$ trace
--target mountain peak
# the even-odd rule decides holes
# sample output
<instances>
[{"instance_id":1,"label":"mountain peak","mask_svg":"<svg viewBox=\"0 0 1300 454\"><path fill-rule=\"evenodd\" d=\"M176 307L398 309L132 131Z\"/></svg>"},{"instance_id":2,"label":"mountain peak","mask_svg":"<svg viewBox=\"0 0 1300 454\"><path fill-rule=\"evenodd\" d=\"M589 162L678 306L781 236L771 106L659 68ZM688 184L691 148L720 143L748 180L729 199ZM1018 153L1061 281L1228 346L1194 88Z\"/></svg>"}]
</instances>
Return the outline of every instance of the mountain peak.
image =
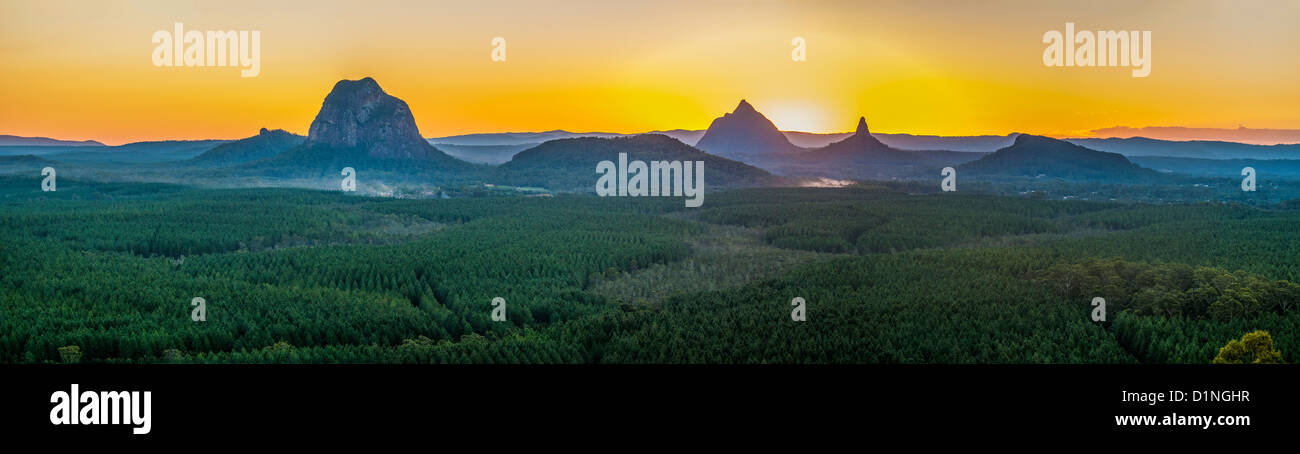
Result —
<instances>
[{"instance_id":1,"label":"mountain peak","mask_svg":"<svg viewBox=\"0 0 1300 454\"><path fill-rule=\"evenodd\" d=\"M856 128L855 134L857 135L870 134L870 132L864 116L860 118Z\"/></svg>"},{"instance_id":2,"label":"mountain peak","mask_svg":"<svg viewBox=\"0 0 1300 454\"><path fill-rule=\"evenodd\" d=\"M733 112L733 114L744 113L757 113L756 109L750 104L745 100L743 98Z\"/></svg>"},{"instance_id":3,"label":"mountain peak","mask_svg":"<svg viewBox=\"0 0 1300 454\"><path fill-rule=\"evenodd\" d=\"M345 79L338 81L332 89L331 93L343 91L377 91L382 93L382 90L376 81L370 77L365 77L358 80L349 80Z\"/></svg>"},{"instance_id":4,"label":"mountain peak","mask_svg":"<svg viewBox=\"0 0 1300 454\"><path fill-rule=\"evenodd\" d=\"M697 148L711 153L730 157L760 155L776 152L788 152L797 150L779 129L767 118L746 101L742 99L734 111L717 118L711 123L708 129L696 144Z\"/></svg>"},{"instance_id":5,"label":"mountain peak","mask_svg":"<svg viewBox=\"0 0 1300 454\"><path fill-rule=\"evenodd\" d=\"M342 80L336 83L330 93L326 97L318 114L310 126L306 146L320 145L341 148L362 148L370 156L380 158L425 158L429 147L420 134L407 103L384 92L373 78L366 77L359 80Z\"/></svg>"},{"instance_id":6,"label":"mountain peak","mask_svg":"<svg viewBox=\"0 0 1300 454\"><path fill-rule=\"evenodd\" d=\"M280 137L293 136L300 137L302 136L297 136L283 129L275 129L261 128L257 136L267 136Z\"/></svg>"},{"instance_id":7,"label":"mountain peak","mask_svg":"<svg viewBox=\"0 0 1300 454\"><path fill-rule=\"evenodd\" d=\"M821 148L815 149L804 154L808 157L813 157L822 162L837 162L847 165L855 164L886 165L920 165L924 160L916 155L889 147L871 135L864 117L860 117L854 134Z\"/></svg>"},{"instance_id":8,"label":"mountain peak","mask_svg":"<svg viewBox=\"0 0 1300 454\"><path fill-rule=\"evenodd\" d=\"M1061 141L1047 137L1021 133L1017 135L1012 144L1015 145L1044 144L1053 144Z\"/></svg>"}]
</instances>

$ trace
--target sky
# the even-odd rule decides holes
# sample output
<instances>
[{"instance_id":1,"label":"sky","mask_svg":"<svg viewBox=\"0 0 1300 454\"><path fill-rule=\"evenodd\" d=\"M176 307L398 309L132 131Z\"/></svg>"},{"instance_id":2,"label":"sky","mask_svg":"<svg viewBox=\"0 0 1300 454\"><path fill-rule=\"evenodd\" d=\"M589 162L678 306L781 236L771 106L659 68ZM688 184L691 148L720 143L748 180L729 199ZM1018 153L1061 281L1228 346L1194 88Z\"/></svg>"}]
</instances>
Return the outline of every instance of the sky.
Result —
<instances>
[{"instance_id":1,"label":"sky","mask_svg":"<svg viewBox=\"0 0 1300 454\"><path fill-rule=\"evenodd\" d=\"M1101 128L1171 126L1226 128L1300 129L1300 1L799 1L419 1L52 1L2 0L0 8L0 134L121 143L144 140L248 137L264 127L305 134L325 95L337 80L373 76L387 92L408 102L422 135L429 137L471 133L564 130L632 133L668 129L701 129L745 98L784 130L819 132L852 131L859 116L866 116L873 132L951 135L1024 133L1081 137ZM189 31L243 30L260 32L260 74L245 79L235 67L155 67L153 35L179 22ZM1126 67L1047 67L1043 61L1045 32L1064 31L1068 21L1079 30L1151 31L1151 74L1139 79ZM505 62L491 60L495 37L506 38ZM793 38L804 38L806 61L792 61Z\"/></svg>"}]
</instances>

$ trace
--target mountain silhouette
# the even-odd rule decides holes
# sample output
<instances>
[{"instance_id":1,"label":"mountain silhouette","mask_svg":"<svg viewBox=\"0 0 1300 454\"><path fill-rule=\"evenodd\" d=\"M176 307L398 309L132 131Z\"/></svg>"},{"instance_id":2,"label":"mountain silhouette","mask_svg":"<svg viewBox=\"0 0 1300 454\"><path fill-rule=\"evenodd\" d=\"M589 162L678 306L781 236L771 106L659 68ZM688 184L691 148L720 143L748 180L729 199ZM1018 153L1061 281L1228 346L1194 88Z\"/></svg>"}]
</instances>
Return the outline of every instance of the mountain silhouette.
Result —
<instances>
[{"instance_id":1,"label":"mountain silhouette","mask_svg":"<svg viewBox=\"0 0 1300 454\"><path fill-rule=\"evenodd\" d=\"M272 157L303 143L306 138L280 129L272 130L262 128L258 135L219 145L192 159L196 163L215 165L229 165L255 161Z\"/></svg>"},{"instance_id":2,"label":"mountain silhouette","mask_svg":"<svg viewBox=\"0 0 1300 454\"><path fill-rule=\"evenodd\" d=\"M1157 172L1136 165L1120 154L1094 150L1065 141L1051 138L1020 133L1011 145L974 161L961 165L960 170L978 175L1021 176L1042 176L1066 179L1107 179L1157 176Z\"/></svg>"},{"instance_id":3,"label":"mountain silhouette","mask_svg":"<svg viewBox=\"0 0 1300 454\"><path fill-rule=\"evenodd\" d=\"M842 140L818 149L809 150L799 154L799 158L846 165L852 164L863 165L917 165L924 164L927 160L913 153L892 148L875 138L870 132L864 117L860 117L854 134Z\"/></svg>"},{"instance_id":4,"label":"mountain silhouette","mask_svg":"<svg viewBox=\"0 0 1300 454\"><path fill-rule=\"evenodd\" d=\"M403 101L384 92L373 78L367 77L360 80L343 80L338 82L326 97L319 112L311 124L306 145L310 147L329 147L346 149L361 148L372 157L384 159L429 159L430 148L419 132L408 105Z\"/></svg>"},{"instance_id":5,"label":"mountain silhouette","mask_svg":"<svg viewBox=\"0 0 1300 454\"><path fill-rule=\"evenodd\" d=\"M1198 140L1186 141L1163 140L1141 137L1129 138L1073 138L1064 140L1093 149L1123 154L1128 157L1147 156L1212 159L1300 159L1300 144L1258 145L1244 143Z\"/></svg>"},{"instance_id":6,"label":"mountain silhouette","mask_svg":"<svg viewBox=\"0 0 1300 454\"><path fill-rule=\"evenodd\" d=\"M102 147L106 145L94 140L75 141L73 140L62 140L43 137L29 137L10 135L0 135L0 146L79 146Z\"/></svg>"},{"instance_id":7,"label":"mountain silhouette","mask_svg":"<svg viewBox=\"0 0 1300 454\"><path fill-rule=\"evenodd\" d=\"M767 155L793 152L798 150L774 124L745 100L741 100L734 111L715 119L704 134L696 144L696 148L716 155L748 161Z\"/></svg>"},{"instance_id":8,"label":"mountain silhouette","mask_svg":"<svg viewBox=\"0 0 1300 454\"><path fill-rule=\"evenodd\" d=\"M754 164L782 175L796 177L823 177L858 180L867 179L891 179L909 177L924 173L932 168L937 170L947 163L965 162L976 158L973 153L960 153L934 150L926 151L901 150L890 146L877 139L870 131L864 117L859 117L854 132L839 140L819 148L804 149L791 153L764 155L753 160Z\"/></svg>"},{"instance_id":9,"label":"mountain silhouette","mask_svg":"<svg viewBox=\"0 0 1300 454\"><path fill-rule=\"evenodd\" d=\"M780 178L754 166L706 153L673 138L660 134L645 134L630 137L612 138L594 138L590 137L552 140L517 154L511 160L497 168L497 180L525 186L538 186L562 190L576 189L589 192L594 190L598 175L594 170L600 161L618 162L619 153L626 153L628 161L703 161L705 170L704 180L707 187L742 187L771 185L779 182Z\"/></svg>"},{"instance_id":10,"label":"mountain silhouette","mask_svg":"<svg viewBox=\"0 0 1300 454\"><path fill-rule=\"evenodd\" d=\"M449 156L428 143L419 133L410 110L405 102L384 92L373 78L368 77L358 80L342 80L335 84L312 123L304 143L268 159L251 163L252 167L266 170L283 169L307 170L322 175L335 175L343 167L364 168L402 174L416 174L448 176L458 172L478 170L476 166Z\"/></svg>"}]
</instances>

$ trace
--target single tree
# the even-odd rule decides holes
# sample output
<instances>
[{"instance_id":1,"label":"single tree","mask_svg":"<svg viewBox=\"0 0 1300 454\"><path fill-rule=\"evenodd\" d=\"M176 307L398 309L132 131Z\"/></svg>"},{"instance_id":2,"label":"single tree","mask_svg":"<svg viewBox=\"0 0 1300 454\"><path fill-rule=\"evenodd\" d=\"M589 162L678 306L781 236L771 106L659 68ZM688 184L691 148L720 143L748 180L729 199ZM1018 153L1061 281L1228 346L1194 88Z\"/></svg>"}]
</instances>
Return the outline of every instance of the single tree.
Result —
<instances>
[{"instance_id":1,"label":"single tree","mask_svg":"<svg viewBox=\"0 0 1300 454\"><path fill-rule=\"evenodd\" d=\"M1258 364L1283 364L1281 353L1273 348L1273 342L1268 332L1259 330L1246 334L1239 340L1232 340L1222 348L1212 362L1218 364L1241 364L1245 363Z\"/></svg>"}]
</instances>

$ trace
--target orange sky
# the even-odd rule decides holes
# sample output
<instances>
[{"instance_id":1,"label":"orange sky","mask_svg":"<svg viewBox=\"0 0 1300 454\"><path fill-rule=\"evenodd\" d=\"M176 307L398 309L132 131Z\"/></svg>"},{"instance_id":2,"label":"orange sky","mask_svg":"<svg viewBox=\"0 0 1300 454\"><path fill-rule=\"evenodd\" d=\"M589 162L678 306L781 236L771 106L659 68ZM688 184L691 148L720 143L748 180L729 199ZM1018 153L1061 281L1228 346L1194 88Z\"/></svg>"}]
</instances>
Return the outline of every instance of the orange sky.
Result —
<instances>
[{"instance_id":1,"label":"orange sky","mask_svg":"<svg viewBox=\"0 0 1300 454\"><path fill-rule=\"evenodd\" d=\"M798 2L718 0L658 1L329 2L325 1L100 2L4 0L0 7L0 134L98 140L111 144L141 140L247 137L263 126L305 133L326 92L338 79L372 76L390 93L409 102L423 136L430 137L465 133L550 130L629 132L677 128L702 129L745 97L783 129L827 132L851 130L860 114L867 117L873 131L947 135L1029 133L1082 136L1094 129L1116 126L1300 128L1300 30L1300 1L872 1ZM1083 30L1152 30L1152 75L1135 79L1126 68L1053 68L1042 65L1043 32L1063 29L1068 20ZM151 62L153 32L170 28L182 21L188 30L256 30L261 32L261 74L241 79L238 68L158 68ZM791 39L797 35L807 39L807 62L791 62ZM491 39L507 38L507 62L491 62Z\"/></svg>"}]
</instances>

